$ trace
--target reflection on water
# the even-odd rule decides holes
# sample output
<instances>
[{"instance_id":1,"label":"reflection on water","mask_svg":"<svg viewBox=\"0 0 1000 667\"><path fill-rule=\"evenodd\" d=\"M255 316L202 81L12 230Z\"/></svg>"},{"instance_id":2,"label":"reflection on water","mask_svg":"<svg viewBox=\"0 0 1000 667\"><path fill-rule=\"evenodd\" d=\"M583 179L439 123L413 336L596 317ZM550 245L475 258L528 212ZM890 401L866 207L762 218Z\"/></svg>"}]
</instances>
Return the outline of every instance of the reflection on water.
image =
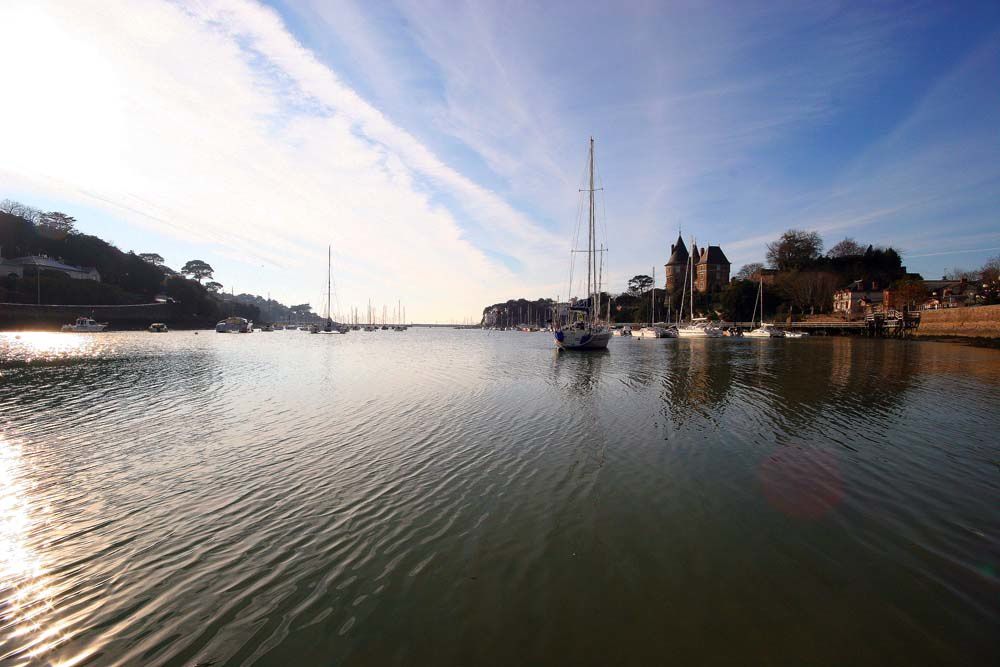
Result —
<instances>
[{"instance_id":1,"label":"reflection on water","mask_svg":"<svg viewBox=\"0 0 1000 667\"><path fill-rule=\"evenodd\" d=\"M844 338L799 340L614 340L602 354L558 353L544 334L415 329L332 337L279 332L230 337L192 333L0 334L0 663L133 665L440 664L660 664L665 654L678 664L825 664L988 663L999 657L995 645L1000 474L998 352L946 345Z\"/></svg>"}]
</instances>

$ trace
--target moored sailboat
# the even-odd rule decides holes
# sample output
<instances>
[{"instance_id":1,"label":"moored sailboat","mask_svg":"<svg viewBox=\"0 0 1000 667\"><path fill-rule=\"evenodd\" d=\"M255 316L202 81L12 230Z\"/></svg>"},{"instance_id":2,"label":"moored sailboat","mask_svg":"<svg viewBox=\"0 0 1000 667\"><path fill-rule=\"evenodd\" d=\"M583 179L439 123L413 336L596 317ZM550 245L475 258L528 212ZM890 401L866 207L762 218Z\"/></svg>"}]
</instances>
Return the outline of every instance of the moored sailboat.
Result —
<instances>
[{"instance_id":1,"label":"moored sailboat","mask_svg":"<svg viewBox=\"0 0 1000 667\"><path fill-rule=\"evenodd\" d=\"M682 295L677 327L677 336L683 338L714 338L723 336L723 330L704 317L694 317L694 305L693 301L694 283L694 259L693 254L688 260L688 270L685 275L685 283L684 287L688 289L690 310L690 321L683 325L683 314L684 300Z\"/></svg>"},{"instance_id":2,"label":"moored sailboat","mask_svg":"<svg viewBox=\"0 0 1000 667\"><path fill-rule=\"evenodd\" d=\"M755 303L754 315L752 316L751 325L755 320L758 304L760 308L760 326L751 330L745 334L746 337L761 338L784 337L785 333L769 323L764 323L763 318L763 280L761 275L760 280L758 297Z\"/></svg>"},{"instance_id":3,"label":"moored sailboat","mask_svg":"<svg viewBox=\"0 0 1000 667\"><path fill-rule=\"evenodd\" d=\"M599 321L600 306L598 302L600 295L600 280L595 256L598 251L595 244L594 140L591 136L589 150L589 187L587 191L589 196L588 231L587 264L587 299L572 304L566 313L566 322L559 323L554 329L554 338L557 346L564 350L598 350L607 348L611 333L607 325Z\"/></svg>"}]
</instances>

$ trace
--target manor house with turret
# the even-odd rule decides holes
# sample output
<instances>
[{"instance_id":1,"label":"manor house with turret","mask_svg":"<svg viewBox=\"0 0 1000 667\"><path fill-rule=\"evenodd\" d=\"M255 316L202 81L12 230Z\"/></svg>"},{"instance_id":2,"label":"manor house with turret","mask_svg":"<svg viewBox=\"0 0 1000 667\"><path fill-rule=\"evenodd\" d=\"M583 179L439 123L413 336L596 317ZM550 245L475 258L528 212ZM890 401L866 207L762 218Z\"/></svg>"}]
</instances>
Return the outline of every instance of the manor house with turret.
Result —
<instances>
[{"instance_id":1,"label":"manor house with turret","mask_svg":"<svg viewBox=\"0 0 1000 667\"><path fill-rule=\"evenodd\" d=\"M689 261L694 257L694 286L696 291L703 293L721 289L729 283L731 265L720 247L710 245L700 249L693 243L690 254L681 236L679 235L676 244L672 244L670 257L665 266L666 288L669 294L679 290L684 286L689 269Z\"/></svg>"}]
</instances>

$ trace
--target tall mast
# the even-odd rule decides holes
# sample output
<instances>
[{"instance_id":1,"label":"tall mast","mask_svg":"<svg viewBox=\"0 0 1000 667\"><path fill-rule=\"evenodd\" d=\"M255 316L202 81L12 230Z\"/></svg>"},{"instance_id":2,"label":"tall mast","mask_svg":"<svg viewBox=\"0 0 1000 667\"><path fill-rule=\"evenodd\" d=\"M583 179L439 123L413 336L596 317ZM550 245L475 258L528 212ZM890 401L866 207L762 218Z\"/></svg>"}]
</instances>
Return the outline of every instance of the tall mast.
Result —
<instances>
[{"instance_id":1,"label":"tall mast","mask_svg":"<svg viewBox=\"0 0 1000 667\"><path fill-rule=\"evenodd\" d=\"M327 301L327 310L328 320L332 320L331 303L331 278L332 270L331 266L332 246L328 244L328 278Z\"/></svg>"},{"instance_id":2,"label":"tall mast","mask_svg":"<svg viewBox=\"0 0 1000 667\"><path fill-rule=\"evenodd\" d=\"M587 230L589 235L587 250L587 298L590 299L590 320L594 321L594 295L591 287L593 278L593 283L597 283L597 276L594 265L594 138L590 137L590 221Z\"/></svg>"},{"instance_id":3,"label":"tall mast","mask_svg":"<svg viewBox=\"0 0 1000 667\"><path fill-rule=\"evenodd\" d=\"M655 264L652 269L652 275L653 281L651 289L651 317L650 324L652 327L655 323Z\"/></svg>"},{"instance_id":4,"label":"tall mast","mask_svg":"<svg viewBox=\"0 0 1000 667\"><path fill-rule=\"evenodd\" d=\"M694 260L695 240L693 236L691 240L692 247L692 251L689 258L690 264L690 316L692 320L694 319L693 302L694 280Z\"/></svg>"}]
</instances>

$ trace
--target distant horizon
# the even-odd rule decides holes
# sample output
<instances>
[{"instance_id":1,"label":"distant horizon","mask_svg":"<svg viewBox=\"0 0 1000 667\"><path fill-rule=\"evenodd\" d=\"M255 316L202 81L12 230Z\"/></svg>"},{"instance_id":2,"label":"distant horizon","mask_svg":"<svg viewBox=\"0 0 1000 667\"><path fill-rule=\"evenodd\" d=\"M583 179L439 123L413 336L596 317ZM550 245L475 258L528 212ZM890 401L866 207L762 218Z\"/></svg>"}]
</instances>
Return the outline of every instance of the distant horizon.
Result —
<instances>
[{"instance_id":1,"label":"distant horizon","mask_svg":"<svg viewBox=\"0 0 1000 667\"><path fill-rule=\"evenodd\" d=\"M8 34L0 48L7 89L24 102L0 107L0 197L77 217L79 229L136 252L159 252L173 268L195 258L210 262L225 290L266 296L286 304L325 301L326 245L332 243L339 309L404 302L414 321L459 323L491 304L517 298L565 298L588 138L596 138L602 241L610 248L605 273L610 292L624 292L627 279L657 266L657 285L676 234L723 248L735 274L743 264L764 261L766 244L790 228L818 231L827 249L845 237L899 251L908 270L934 280L956 267L975 270L1000 250L1000 7L995 3L818 6L798 3L731 3L704 8L634 4L614 9L566 2L519 6L402 0L391 5L313 0L166 2L8 0L0 9Z\"/></svg>"}]
</instances>

